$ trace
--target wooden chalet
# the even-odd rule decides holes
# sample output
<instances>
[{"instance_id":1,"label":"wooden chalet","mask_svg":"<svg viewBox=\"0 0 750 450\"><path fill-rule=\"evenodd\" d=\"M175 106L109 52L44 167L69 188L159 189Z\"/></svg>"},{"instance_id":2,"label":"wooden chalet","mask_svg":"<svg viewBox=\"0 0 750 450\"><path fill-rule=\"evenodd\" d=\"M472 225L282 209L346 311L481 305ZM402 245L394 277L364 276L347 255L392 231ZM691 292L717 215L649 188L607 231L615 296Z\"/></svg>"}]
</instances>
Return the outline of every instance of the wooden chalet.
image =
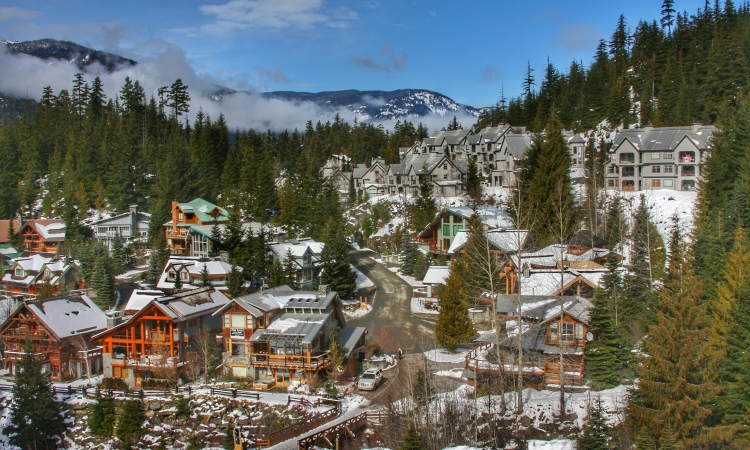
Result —
<instances>
[{"instance_id":1,"label":"wooden chalet","mask_svg":"<svg viewBox=\"0 0 750 450\"><path fill-rule=\"evenodd\" d=\"M23 250L35 253L55 253L60 245L64 242L66 234L66 225L63 220L55 219L38 219L24 221L21 232L23 236Z\"/></svg>"},{"instance_id":2,"label":"wooden chalet","mask_svg":"<svg viewBox=\"0 0 750 450\"><path fill-rule=\"evenodd\" d=\"M213 333L218 333L221 329L221 320L211 315L217 310L227 304L229 300L224 294L211 287L205 287L154 299L133 315L127 317L126 321L94 336L94 338L102 343L102 354L105 377L124 379L131 386L140 386L143 379L161 379L176 380L182 373L190 359L191 340L199 336L204 325Z\"/></svg>"},{"instance_id":3,"label":"wooden chalet","mask_svg":"<svg viewBox=\"0 0 750 450\"><path fill-rule=\"evenodd\" d=\"M63 297L23 302L0 327L0 338L3 342L6 367L11 375L16 373L18 363L23 356L26 340L30 340L34 356L43 360L43 370L51 375L52 380L63 381L84 377L89 369L93 373L101 373L101 348L92 344L92 335L107 329L107 319L105 315L93 301L85 295L71 297Z\"/></svg>"},{"instance_id":4,"label":"wooden chalet","mask_svg":"<svg viewBox=\"0 0 750 450\"><path fill-rule=\"evenodd\" d=\"M347 327L340 300L336 292L329 291L324 284L316 291L295 291L285 285L260 292L236 298L215 313L223 318L224 370L235 377L253 380L256 387L265 388L275 385L287 385L292 382L304 383L307 379L330 366L329 341L333 333L337 332L339 341L349 359L349 365L341 371L353 373L364 358L365 328Z\"/></svg>"},{"instance_id":5,"label":"wooden chalet","mask_svg":"<svg viewBox=\"0 0 750 450\"><path fill-rule=\"evenodd\" d=\"M585 382L585 366L583 351L591 336L588 329L589 313L594 305L584 298L576 296L566 296L560 297L523 295L522 299L521 316L522 344L524 351L524 363L522 369L525 383L531 386L560 385L560 352L561 346L564 355L563 360L564 384L571 386L582 386ZM467 355L464 368L472 372L467 375L470 379L476 376L496 376L501 370L504 375L517 375L519 370L517 355L519 325L517 295L498 295L496 300L499 323L499 329L492 333L482 335L477 341L480 345ZM501 353L506 359L498 363L495 343L499 342ZM496 333L501 334L498 339Z\"/></svg>"},{"instance_id":6,"label":"wooden chalet","mask_svg":"<svg viewBox=\"0 0 750 450\"><path fill-rule=\"evenodd\" d=\"M172 202L171 220L164 224L167 242L167 245L173 254L189 254L188 235L191 226L222 224L228 221L228 212L224 209L214 204L200 198L196 198L190 202L182 203L176 202Z\"/></svg>"},{"instance_id":7,"label":"wooden chalet","mask_svg":"<svg viewBox=\"0 0 750 450\"><path fill-rule=\"evenodd\" d=\"M496 206L482 205L475 210L470 207L462 206L445 208L437 214L431 222L421 231L416 235L416 242L420 244L425 251L430 251L434 253L448 253L452 246L463 230L467 230L469 219L476 213L481 220L484 230L514 230L515 228L510 217Z\"/></svg>"},{"instance_id":8,"label":"wooden chalet","mask_svg":"<svg viewBox=\"0 0 750 450\"><path fill-rule=\"evenodd\" d=\"M33 254L27 257L17 258L2 278L2 282L8 295L30 298L36 296L43 285L49 285L53 296L63 287L69 291L85 288L80 278L80 270L77 262L69 260L65 257L47 257L37 254Z\"/></svg>"}]
</instances>

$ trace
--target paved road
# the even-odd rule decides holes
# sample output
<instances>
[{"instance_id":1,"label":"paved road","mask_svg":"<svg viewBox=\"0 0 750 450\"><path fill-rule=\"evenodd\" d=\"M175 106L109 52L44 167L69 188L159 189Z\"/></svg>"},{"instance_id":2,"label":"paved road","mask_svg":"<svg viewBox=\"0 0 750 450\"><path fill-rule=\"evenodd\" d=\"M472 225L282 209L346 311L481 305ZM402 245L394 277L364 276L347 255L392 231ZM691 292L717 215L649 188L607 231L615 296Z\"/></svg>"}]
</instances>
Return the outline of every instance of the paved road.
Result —
<instances>
[{"instance_id":1,"label":"paved road","mask_svg":"<svg viewBox=\"0 0 750 450\"><path fill-rule=\"evenodd\" d=\"M373 258L377 255L368 249L350 252L350 263L372 280L377 288L377 298L373 311L363 317L346 321L349 326L363 326L368 328L368 333L378 341L385 352L394 353L400 348L407 353L419 352L435 348L434 339L434 323L420 318L412 314L410 304L413 290L411 286L383 265L377 263Z\"/></svg>"}]
</instances>

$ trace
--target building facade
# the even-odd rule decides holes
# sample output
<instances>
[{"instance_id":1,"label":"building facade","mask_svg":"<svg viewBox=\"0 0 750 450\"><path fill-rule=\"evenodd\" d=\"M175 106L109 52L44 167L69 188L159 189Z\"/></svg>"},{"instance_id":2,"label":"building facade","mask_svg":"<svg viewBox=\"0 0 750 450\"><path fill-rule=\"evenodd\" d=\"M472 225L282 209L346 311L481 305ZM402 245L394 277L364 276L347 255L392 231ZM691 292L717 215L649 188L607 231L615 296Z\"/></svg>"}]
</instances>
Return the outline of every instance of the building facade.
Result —
<instances>
[{"instance_id":1,"label":"building facade","mask_svg":"<svg viewBox=\"0 0 750 450\"><path fill-rule=\"evenodd\" d=\"M137 205L131 205L128 212L94 222L92 226L97 240L106 245L108 249L111 249L114 238L118 235L123 245L127 245L133 243L145 243L148 238L148 232L151 216L150 214L138 211Z\"/></svg>"}]
</instances>

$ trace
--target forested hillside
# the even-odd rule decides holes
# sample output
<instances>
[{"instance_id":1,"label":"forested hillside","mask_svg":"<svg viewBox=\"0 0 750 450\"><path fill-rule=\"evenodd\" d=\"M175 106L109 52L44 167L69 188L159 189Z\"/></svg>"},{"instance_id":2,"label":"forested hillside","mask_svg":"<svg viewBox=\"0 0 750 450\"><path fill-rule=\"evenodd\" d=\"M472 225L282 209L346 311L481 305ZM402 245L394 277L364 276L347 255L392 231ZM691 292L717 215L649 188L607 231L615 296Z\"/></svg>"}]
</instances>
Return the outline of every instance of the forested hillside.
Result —
<instances>
[{"instance_id":1,"label":"forested hillside","mask_svg":"<svg viewBox=\"0 0 750 450\"><path fill-rule=\"evenodd\" d=\"M480 116L479 125L504 122L516 125L525 125L539 132L547 122L550 112L554 109L566 128L581 131L591 129L605 118L612 124L635 124L661 126L687 125L693 122L716 123L722 111L747 84L750 55L750 10L746 2L736 8L731 0L722 5L717 0L712 6L707 0L704 8L692 13L675 11L674 2L665 0L661 20L640 21L632 29L625 16L621 16L610 39L601 40L590 64L586 66L583 61L573 61L566 72L549 64L541 69L528 66L523 95L509 99L501 98L499 102Z\"/></svg>"}]
</instances>

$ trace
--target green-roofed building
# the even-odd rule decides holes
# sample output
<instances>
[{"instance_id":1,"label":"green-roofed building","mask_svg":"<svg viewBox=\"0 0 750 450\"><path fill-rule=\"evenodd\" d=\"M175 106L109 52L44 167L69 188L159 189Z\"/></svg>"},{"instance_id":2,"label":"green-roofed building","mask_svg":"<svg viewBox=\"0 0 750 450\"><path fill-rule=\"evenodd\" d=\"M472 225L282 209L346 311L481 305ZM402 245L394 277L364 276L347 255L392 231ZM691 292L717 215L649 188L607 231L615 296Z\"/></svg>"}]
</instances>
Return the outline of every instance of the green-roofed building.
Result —
<instances>
[{"instance_id":1,"label":"green-roofed building","mask_svg":"<svg viewBox=\"0 0 750 450\"><path fill-rule=\"evenodd\" d=\"M184 203L176 202L172 202L172 219L164 224L166 233L167 244L173 254L189 254L189 249L187 243L187 237L191 227L198 226L213 225L214 223L223 224L227 222L229 217L227 210L201 198L197 198L189 202Z\"/></svg>"}]
</instances>

